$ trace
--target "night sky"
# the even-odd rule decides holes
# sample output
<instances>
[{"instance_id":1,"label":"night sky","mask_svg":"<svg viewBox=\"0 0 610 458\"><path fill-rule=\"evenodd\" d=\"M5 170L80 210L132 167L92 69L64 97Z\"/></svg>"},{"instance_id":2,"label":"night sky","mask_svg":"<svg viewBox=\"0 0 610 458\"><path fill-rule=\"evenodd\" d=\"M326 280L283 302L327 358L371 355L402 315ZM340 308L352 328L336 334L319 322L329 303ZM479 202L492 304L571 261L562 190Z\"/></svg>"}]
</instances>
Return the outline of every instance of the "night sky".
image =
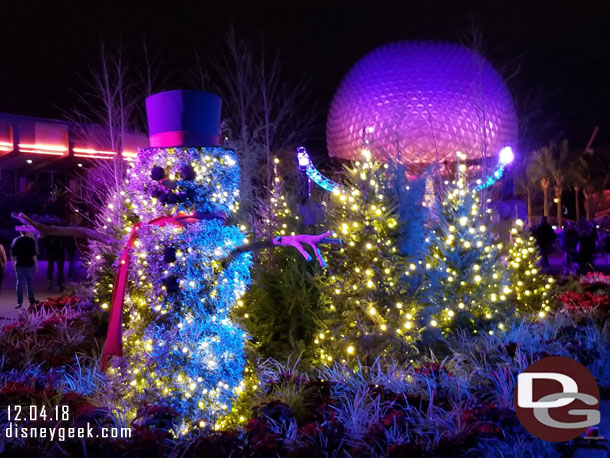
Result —
<instances>
[{"instance_id":1,"label":"night sky","mask_svg":"<svg viewBox=\"0 0 610 458\"><path fill-rule=\"evenodd\" d=\"M141 41L145 40L151 54L158 57L156 68L163 77L156 90L190 87L184 73L195 61L195 52L203 57L217 51L230 24L234 24L238 37L249 40L256 47L263 42L269 51L278 50L285 67L293 72L302 72L312 78L311 103L320 107L320 126L312 143L323 146L324 122L330 101L343 76L358 59L377 46L397 40L421 39L466 42L474 23L482 34L484 55L508 74L518 65L521 69L510 85L517 102L533 115L535 127L530 143L540 143L567 136L575 146L586 143L595 125L601 126L597 145L610 143L610 1L486 1L280 0L230 0L156 3L125 0L121 2L77 1L7 1L2 2L0 17L0 48L2 56L0 75L0 112L60 118L75 105L75 93L82 91L84 78L97 63L100 40L113 44L121 40L125 45L131 67L135 70L142 67Z\"/></svg>"}]
</instances>

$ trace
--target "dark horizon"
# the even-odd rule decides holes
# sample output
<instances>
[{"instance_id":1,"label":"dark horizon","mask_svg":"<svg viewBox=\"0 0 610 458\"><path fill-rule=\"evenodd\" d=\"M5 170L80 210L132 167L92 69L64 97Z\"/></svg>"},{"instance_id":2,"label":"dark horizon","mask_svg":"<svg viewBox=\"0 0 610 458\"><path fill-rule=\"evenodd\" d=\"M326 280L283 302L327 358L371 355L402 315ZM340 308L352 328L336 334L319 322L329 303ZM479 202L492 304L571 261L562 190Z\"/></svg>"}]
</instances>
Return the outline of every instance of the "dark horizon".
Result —
<instances>
[{"instance_id":1,"label":"dark horizon","mask_svg":"<svg viewBox=\"0 0 610 458\"><path fill-rule=\"evenodd\" d=\"M237 36L250 42L256 50L264 44L267 52L278 51L283 65L289 75L303 74L312 78L312 88L307 102L320 107L320 125L311 141L320 154L324 148L324 124L329 103L342 78L357 60L376 47L398 40L440 40L468 44L473 29L480 31L484 55L506 76L520 69L509 85L518 105L528 101L527 111L534 116L530 144L541 144L566 136L576 148L583 148L596 124L600 127L596 146L610 143L610 114L606 104L610 99L610 86L606 82L610 69L610 2L594 0L580 3L544 1L534 2L469 1L448 3L437 0L422 2L398 1L294 1L289 3L269 0L253 5L246 1L203 2L181 7L176 2L164 6L138 1L125 3L60 1L54 2L39 0L4 5L0 38L4 55L4 70L0 75L0 112L42 117L61 118L75 106L77 93L83 91L88 73L98 64L100 41L112 46L121 42L125 48L128 62L134 72L142 67L141 43L146 42L150 54L158 59L155 68L161 76L157 91L190 86L184 72L195 64L195 52L204 58L219 49L230 26L234 25Z\"/></svg>"}]
</instances>

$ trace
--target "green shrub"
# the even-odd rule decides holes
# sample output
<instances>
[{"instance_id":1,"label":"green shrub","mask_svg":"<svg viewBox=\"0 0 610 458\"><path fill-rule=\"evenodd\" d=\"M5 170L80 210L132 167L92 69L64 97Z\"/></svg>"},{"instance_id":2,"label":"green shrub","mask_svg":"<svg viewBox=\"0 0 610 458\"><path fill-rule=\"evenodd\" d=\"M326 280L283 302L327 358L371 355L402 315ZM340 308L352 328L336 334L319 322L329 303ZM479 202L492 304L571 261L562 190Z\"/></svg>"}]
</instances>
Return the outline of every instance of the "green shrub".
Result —
<instances>
[{"instance_id":1,"label":"green shrub","mask_svg":"<svg viewBox=\"0 0 610 458\"><path fill-rule=\"evenodd\" d=\"M233 312L240 317L245 328L252 337L254 346L262 357L270 357L281 360L287 359L290 355L299 356L305 361L312 359L312 347L307 345L313 340L318 327L317 323L319 315L319 291L314 281L314 276L318 274L320 269L314 262L307 262L298 255L290 256L284 251L279 251L271 260L272 268L268 268L266 264L258 266L253 273L253 277L258 279L249 289L243 299L244 307L239 307Z\"/></svg>"}]
</instances>

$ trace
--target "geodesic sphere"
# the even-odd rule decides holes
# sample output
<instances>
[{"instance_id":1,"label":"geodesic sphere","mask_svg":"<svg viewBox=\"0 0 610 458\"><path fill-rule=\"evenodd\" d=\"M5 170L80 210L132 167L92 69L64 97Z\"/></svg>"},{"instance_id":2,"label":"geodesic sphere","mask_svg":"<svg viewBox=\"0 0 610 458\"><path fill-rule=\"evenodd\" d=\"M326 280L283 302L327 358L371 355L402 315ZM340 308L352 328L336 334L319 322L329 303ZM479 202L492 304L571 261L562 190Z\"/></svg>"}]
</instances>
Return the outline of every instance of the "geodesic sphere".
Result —
<instances>
[{"instance_id":1,"label":"geodesic sphere","mask_svg":"<svg viewBox=\"0 0 610 458\"><path fill-rule=\"evenodd\" d=\"M400 42L377 48L359 60L342 81L332 101L327 122L327 144L330 156L345 159L359 159L366 140L373 155L380 160L392 159L407 165L422 166L438 162L454 162L457 150L466 154L469 159L495 158L503 147L510 146L515 150L517 141L517 116L512 98L500 75L480 54L461 45L429 42Z\"/></svg>"}]
</instances>

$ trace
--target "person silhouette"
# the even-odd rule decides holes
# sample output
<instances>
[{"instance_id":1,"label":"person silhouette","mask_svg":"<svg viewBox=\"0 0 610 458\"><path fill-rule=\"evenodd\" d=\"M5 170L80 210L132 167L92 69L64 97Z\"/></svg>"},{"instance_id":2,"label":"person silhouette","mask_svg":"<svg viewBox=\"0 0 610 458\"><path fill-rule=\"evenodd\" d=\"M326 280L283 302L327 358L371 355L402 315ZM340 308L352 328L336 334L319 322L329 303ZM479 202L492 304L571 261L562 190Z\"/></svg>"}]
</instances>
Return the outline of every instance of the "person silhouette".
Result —
<instances>
[{"instance_id":1,"label":"person silhouette","mask_svg":"<svg viewBox=\"0 0 610 458\"><path fill-rule=\"evenodd\" d=\"M548 258L548 256L551 251L556 238L556 235L551 225L549 224L546 216L542 216L540 224L536 228L534 232L534 236L539 247L541 255L541 262L542 266L548 268L550 265Z\"/></svg>"},{"instance_id":2,"label":"person silhouette","mask_svg":"<svg viewBox=\"0 0 610 458\"><path fill-rule=\"evenodd\" d=\"M36 243L33 238L29 237L25 231L21 231L20 236L14 239L11 245L11 255L17 279L16 287L17 301L17 309L21 308L23 304L23 291L24 285L27 290L29 305L31 306L37 303L34 295L33 280L35 274L38 270Z\"/></svg>"}]
</instances>

